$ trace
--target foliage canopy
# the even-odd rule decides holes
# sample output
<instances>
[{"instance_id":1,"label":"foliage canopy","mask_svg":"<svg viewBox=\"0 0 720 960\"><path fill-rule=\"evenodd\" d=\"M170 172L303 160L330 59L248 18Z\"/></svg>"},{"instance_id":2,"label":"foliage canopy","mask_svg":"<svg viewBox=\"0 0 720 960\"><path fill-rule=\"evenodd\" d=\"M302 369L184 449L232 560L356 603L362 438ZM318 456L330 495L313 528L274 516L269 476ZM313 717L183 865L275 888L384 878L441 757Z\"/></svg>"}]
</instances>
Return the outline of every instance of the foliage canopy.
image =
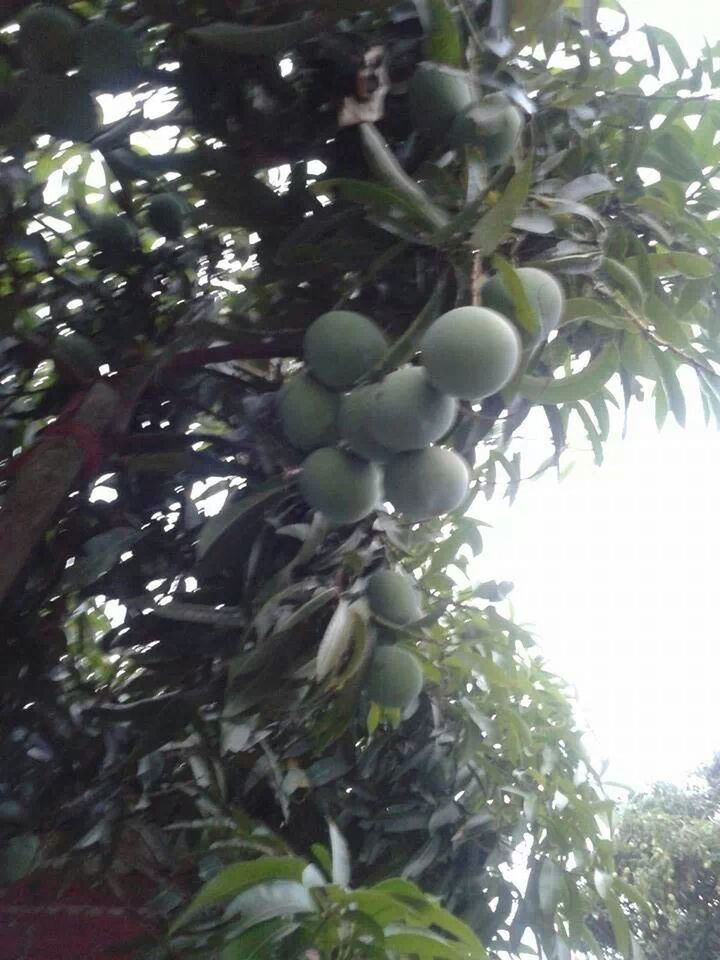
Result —
<instances>
[{"instance_id":1,"label":"foliage canopy","mask_svg":"<svg viewBox=\"0 0 720 960\"><path fill-rule=\"evenodd\" d=\"M650 396L659 422L686 417L680 369L693 372L708 419L719 419L717 272L720 108L707 93L717 81L714 47L691 66L668 33L645 27L648 56L624 52L627 19L618 4L468 0L453 2L146 0L141 4L79 0L52 6L77 42L40 44L16 1L0 35L0 187L3 257L0 267L0 585L3 655L0 806L5 880L51 864L95 874L141 868L157 879L166 932L145 956L300 957L311 946L325 957L483 957L506 947L566 958L570 946L600 951L587 920L604 900L618 947L632 950L623 910L634 893L613 869L609 802L587 756L563 684L546 669L530 635L497 610L510 585L468 580L472 558L482 552L481 523L464 513L472 497L448 516L414 525L384 506L350 524L332 525L301 498L303 453L289 445L277 414L279 390L298 370L305 330L328 310L353 310L372 318L389 340L370 380L412 361L431 322L451 308L482 303L484 282L497 273L522 345L521 367L505 387L476 406L465 400L445 444L468 464L472 495L515 494L522 477L562 465L570 435L582 430L599 463L616 408ZM364 683L376 643L410 651L422 668L425 687L403 714L370 701ZM370 616L363 595L369 574L387 564L415 577L425 615L401 630ZM566 299L561 319L544 317L517 267L541 269L559 281ZM526 468L518 432L523 423L544 423L548 450ZM508 869L519 849L530 870L525 888ZM213 494L229 494L218 516L205 512ZM666 59L677 76L656 80Z\"/></svg>"}]
</instances>

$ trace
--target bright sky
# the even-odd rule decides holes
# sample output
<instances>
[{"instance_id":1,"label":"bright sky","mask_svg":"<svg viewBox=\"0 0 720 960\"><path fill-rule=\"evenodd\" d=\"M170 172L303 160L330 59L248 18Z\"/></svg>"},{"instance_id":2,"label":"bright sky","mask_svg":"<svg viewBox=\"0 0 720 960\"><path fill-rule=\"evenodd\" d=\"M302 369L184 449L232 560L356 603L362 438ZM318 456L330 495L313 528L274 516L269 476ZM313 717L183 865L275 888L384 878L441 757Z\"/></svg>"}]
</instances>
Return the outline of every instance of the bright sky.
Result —
<instances>
[{"instance_id":1,"label":"bright sky","mask_svg":"<svg viewBox=\"0 0 720 960\"><path fill-rule=\"evenodd\" d=\"M581 719L594 733L589 745L597 761L609 760L606 777L638 788L657 778L678 781L720 749L720 679L718 553L720 541L720 433L704 427L698 401L690 407L689 425L683 431L670 421L660 434L655 428L652 403L634 409L626 441L617 436L608 444L605 464L597 469L587 455L561 484L551 475L524 485L512 509L497 503L478 507L478 515L495 526L485 537L485 551L477 566L478 579L514 580L513 604L515 618L532 627L552 668L576 688ZM704 33L712 43L720 39L720 15L701 0L630 0L625 5L635 23L649 22L673 32L687 53L699 48Z\"/></svg>"}]
</instances>

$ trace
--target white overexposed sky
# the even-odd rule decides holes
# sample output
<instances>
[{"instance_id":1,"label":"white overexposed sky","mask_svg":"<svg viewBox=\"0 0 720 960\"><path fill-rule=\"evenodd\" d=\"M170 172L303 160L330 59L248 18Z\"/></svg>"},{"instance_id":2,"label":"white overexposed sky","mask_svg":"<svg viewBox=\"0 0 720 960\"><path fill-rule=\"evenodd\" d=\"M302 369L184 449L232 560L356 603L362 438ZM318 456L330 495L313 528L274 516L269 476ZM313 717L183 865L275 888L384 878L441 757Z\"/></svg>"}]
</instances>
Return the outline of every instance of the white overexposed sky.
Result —
<instances>
[{"instance_id":1,"label":"white overexposed sky","mask_svg":"<svg viewBox=\"0 0 720 960\"><path fill-rule=\"evenodd\" d=\"M655 429L653 403L633 407L626 441L616 433L607 446L605 464L595 467L589 454L579 456L577 465L560 484L551 472L540 480L522 484L516 503L510 508L501 503L477 504L476 514L494 525L484 534L485 550L474 568L478 579L513 580L516 586L511 598L515 618L532 628L551 667L576 689L580 720L593 732L588 742L596 762L608 761L607 777L637 789L657 778L682 782L692 770L720 749L720 563L720 433L704 426L692 376L686 380L690 394L688 425L683 431L670 419L661 433ZM698 0L630 0L625 5L636 26L645 21L671 31L688 53L698 50L705 35L712 44L720 38L720 11ZM528 460L542 435L528 436Z\"/></svg>"}]
</instances>

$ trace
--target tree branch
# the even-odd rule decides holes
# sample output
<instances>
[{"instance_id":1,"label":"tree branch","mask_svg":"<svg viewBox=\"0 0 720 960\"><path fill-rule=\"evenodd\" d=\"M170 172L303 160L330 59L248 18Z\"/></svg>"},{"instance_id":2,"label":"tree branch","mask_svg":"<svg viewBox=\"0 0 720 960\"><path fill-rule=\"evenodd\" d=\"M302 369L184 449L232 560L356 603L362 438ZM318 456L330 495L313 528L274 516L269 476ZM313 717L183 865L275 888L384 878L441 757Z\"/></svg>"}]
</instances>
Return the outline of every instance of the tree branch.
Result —
<instances>
[{"instance_id":1,"label":"tree branch","mask_svg":"<svg viewBox=\"0 0 720 960\"><path fill-rule=\"evenodd\" d=\"M66 435L53 435L40 439L18 466L13 485L0 508L0 603L5 599L38 543L43 538L62 502L73 487L85 464L85 453L76 436L70 432ZM105 432L110 424L119 403L119 395L105 382L97 382L88 392L72 418L75 424L99 434Z\"/></svg>"},{"instance_id":2,"label":"tree branch","mask_svg":"<svg viewBox=\"0 0 720 960\"><path fill-rule=\"evenodd\" d=\"M302 333L283 335L281 340L253 338L222 345L180 352L171 359L165 368L166 371L176 372L195 369L211 364L241 360L267 359L297 357L302 353Z\"/></svg>"}]
</instances>

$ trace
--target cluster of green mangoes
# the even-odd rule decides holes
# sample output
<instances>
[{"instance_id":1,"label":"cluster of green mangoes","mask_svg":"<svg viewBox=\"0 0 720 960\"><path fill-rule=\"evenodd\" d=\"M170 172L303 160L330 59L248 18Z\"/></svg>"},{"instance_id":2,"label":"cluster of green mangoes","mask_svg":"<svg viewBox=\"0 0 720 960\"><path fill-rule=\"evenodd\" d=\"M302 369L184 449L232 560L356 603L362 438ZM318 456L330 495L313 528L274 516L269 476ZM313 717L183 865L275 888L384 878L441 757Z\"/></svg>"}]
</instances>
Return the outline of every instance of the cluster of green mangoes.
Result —
<instances>
[{"instance_id":1,"label":"cluster of green mangoes","mask_svg":"<svg viewBox=\"0 0 720 960\"><path fill-rule=\"evenodd\" d=\"M368 317L349 310L334 310L320 316L309 326L304 339L305 371L288 380L279 396L279 416L284 435L293 446L309 453L302 466L299 485L306 502L336 524L361 521L383 501L389 501L404 519L418 521L441 516L457 508L467 495L469 479L466 463L452 450L437 444L454 426L460 399L476 401L502 390L517 373L523 354L514 301L500 274L488 279L481 289L482 306L459 307L446 312L432 323L420 341L421 364L403 366L376 380L371 379L389 349L384 332ZM563 289L551 275L537 268L521 267L516 273L538 324L537 337L545 338L560 322L564 304Z\"/></svg>"},{"instance_id":2,"label":"cluster of green mangoes","mask_svg":"<svg viewBox=\"0 0 720 960\"><path fill-rule=\"evenodd\" d=\"M94 217L87 236L97 249L96 264L102 268L122 270L128 267L137 256L139 245L137 229L133 220L128 217L111 214L102 214ZM156 232L170 240L177 240L181 238L187 224L189 208L182 196L173 192L160 192L151 197L144 212L145 222Z\"/></svg>"},{"instance_id":3,"label":"cluster of green mangoes","mask_svg":"<svg viewBox=\"0 0 720 960\"><path fill-rule=\"evenodd\" d=\"M37 4L27 8L19 18L18 44L27 73L22 82L25 90L14 123L20 131L31 125L37 130L62 139L89 141L100 130L100 117L94 94L119 92L134 86L140 78L141 71L136 40L130 31L109 19L99 18L85 22L68 11L56 6Z\"/></svg>"},{"instance_id":4,"label":"cluster of green mangoes","mask_svg":"<svg viewBox=\"0 0 720 960\"><path fill-rule=\"evenodd\" d=\"M417 586L411 577L399 570L382 567L369 577L365 590L369 611L380 624L378 631L378 642L369 666L366 682L366 691L370 699L383 707L404 710L419 694L423 685L423 674L416 658L405 648L394 643L396 636L394 628L410 627L423 617L423 605Z\"/></svg>"},{"instance_id":5,"label":"cluster of green mangoes","mask_svg":"<svg viewBox=\"0 0 720 960\"><path fill-rule=\"evenodd\" d=\"M513 324L503 315L486 307L469 306L452 309L433 322L420 342L422 364L402 366L378 380L363 383L382 362L388 347L385 335L371 319L353 311L337 310L323 314L310 325L303 340L306 371L291 379L280 392L279 415L285 437L293 446L310 452L302 466L299 485L306 502L338 525L359 521L384 501L390 501L399 515L412 522L441 516L457 508L467 495L469 480L467 463L452 450L436 444L449 433L456 419L459 399L478 400L502 389L516 372L522 348Z\"/></svg>"},{"instance_id":6,"label":"cluster of green mangoes","mask_svg":"<svg viewBox=\"0 0 720 960\"><path fill-rule=\"evenodd\" d=\"M516 146L523 127L522 113L504 93L496 92L478 99L475 92L473 81L468 73L435 63L422 63L416 70L409 85L409 102L416 129L429 139L455 148L467 146L476 148L489 166L499 166L507 162Z\"/></svg>"}]
</instances>

